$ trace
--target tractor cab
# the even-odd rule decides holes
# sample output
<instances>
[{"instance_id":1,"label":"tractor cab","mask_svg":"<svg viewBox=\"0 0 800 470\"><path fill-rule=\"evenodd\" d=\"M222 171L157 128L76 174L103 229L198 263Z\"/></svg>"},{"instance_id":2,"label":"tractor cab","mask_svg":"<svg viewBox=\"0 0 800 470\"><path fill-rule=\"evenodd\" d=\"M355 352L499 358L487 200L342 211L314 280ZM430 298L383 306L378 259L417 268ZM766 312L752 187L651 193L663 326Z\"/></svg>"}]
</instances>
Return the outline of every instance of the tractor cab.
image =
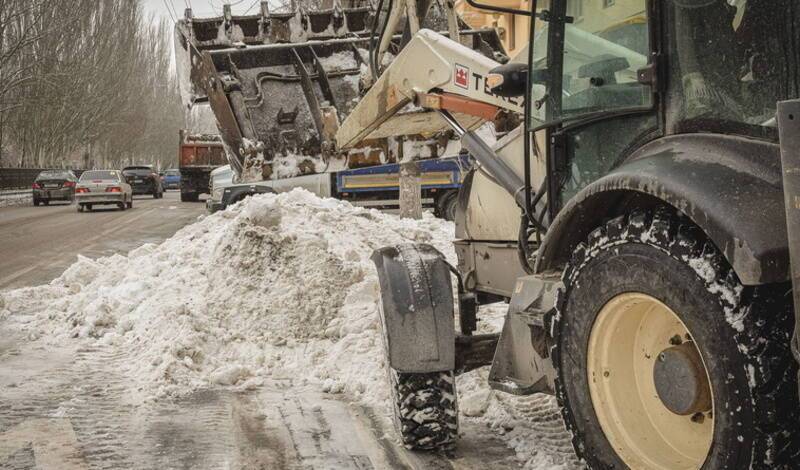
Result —
<instances>
[{"instance_id":1,"label":"tractor cab","mask_svg":"<svg viewBox=\"0 0 800 470\"><path fill-rule=\"evenodd\" d=\"M576 452L590 468L679 469L796 468L800 450L797 366L791 352L794 324L792 279L800 280L800 125L800 103L800 76L800 5L794 0L556 0L533 2L529 12L466 0L472 7L531 18L527 59L480 69L491 99L524 97L524 124L490 146L470 130L470 121L445 107L445 94L432 102L426 93L457 92L460 57L411 71L421 78L408 87L405 78L387 74L385 90L401 90L423 107L436 110L478 163L460 189L455 235L456 267L427 244L386 247L374 252L382 296L381 319L399 434L408 448L448 448L458 437L457 374L490 362L489 385L496 390L517 395L555 394ZM474 334L482 313L476 307L499 299L509 303L501 332L494 338ZM466 87L460 96L471 103L490 100ZM386 91L368 108L385 111ZM453 303L451 272L457 281L458 303ZM427 37L441 51L446 39ZM380 123L379 112L362 121ZM793 276L789 248L796 250Z\"/></svg>"},{"instance_id":2,"label":"tractor cab","mask_svg":"<svg viewBox=\"0 0 800 470\"><path fill-rule=\"evenodd\" d=\"M762 0L674 0L668 1L554 0L539 3L534 23L530 69L529 130L546 129L554 138L550 138L553 168L559 177L551 182L551 218L570 199L589 184L612 170L636 149L659 138L680 134L705 134L777 143L776 103L797 96L800 91L800 28L797 2Z\"/></svg>"}]
</instances>

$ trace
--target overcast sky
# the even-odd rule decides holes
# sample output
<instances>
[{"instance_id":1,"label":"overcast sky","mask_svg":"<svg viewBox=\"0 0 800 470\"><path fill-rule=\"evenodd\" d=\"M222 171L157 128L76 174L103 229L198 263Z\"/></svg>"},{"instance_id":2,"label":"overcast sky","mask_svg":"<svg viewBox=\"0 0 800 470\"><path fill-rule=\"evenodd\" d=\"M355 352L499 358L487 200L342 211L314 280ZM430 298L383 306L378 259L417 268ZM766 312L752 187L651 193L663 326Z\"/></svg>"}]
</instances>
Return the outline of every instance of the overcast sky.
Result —
<instances>
[{"instance_id":1,"label":"overcast sky","mask_svg":"<svg viewBox=\"0 0 800 470\"><path fill-rule=\"evenodd\" d=\"M143 0L146 10L162 17L173 19L170 15L169 11L174 11L178 17L182 17L188 4L192 7L194 15L198 17L220 16L222 12L223 4L231 4L232 8L233 14L244 14L249 8L249 14L253 14L257 13L259 0ZM168 10L168 5L175 10Z\"/></svg>"}]
</instances>

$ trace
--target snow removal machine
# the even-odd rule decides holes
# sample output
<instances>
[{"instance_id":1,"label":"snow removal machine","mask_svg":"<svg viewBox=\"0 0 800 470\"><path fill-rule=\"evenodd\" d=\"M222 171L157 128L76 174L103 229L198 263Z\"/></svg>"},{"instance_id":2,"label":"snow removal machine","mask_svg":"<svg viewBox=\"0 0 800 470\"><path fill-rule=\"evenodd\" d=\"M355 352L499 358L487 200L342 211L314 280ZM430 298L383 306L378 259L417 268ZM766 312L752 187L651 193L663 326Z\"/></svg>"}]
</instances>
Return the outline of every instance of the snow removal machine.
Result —
<instances>
[{"instance_id":1,"label":"snow removal machine","mask_svg":"<svg viewBox=\"0 0 800 470\"><path fill-rule=\"evenodd\" d=\"M445 126L431 127L431 122L422 117L425 113L410 106L400 113L407 126L399 140L393 133L375 136L343 152L335 143L336 132L380 72L422 27L437 31L469 49L489 63L508 61L495 28L470 29L443 0L382 0L376 5L368 0L324 0L312 6L312 2L292 2L285 11L270 11L269 1L262 1L257 15L233 16L229 5L224 6L222 17L196 19L189 8L176 26L176 54L183 101L194 115L211 110L238 184L267 182L279 190L300 186L327 197L338 191L343 199L353 195L385 196L385 188L398 186L397 164L403 160L453 158L422 173L424 191L436 204L438 212L452 213L455 191L460 184L461 162L457 136ZM384 171L374 170L337 175L333 173L384 165ZM517 105L516 114L521 116L522 108Z\"/></svg>"},{"instance_id":2,"label":"snow removal machine","mask_svg":"<svg viewBox=\"0 0 800 470\"><path fill-rule=\"evenodd\" d=\"M800 468L800 408L793 335L800 275L800 5L795 0L533 0L523 10L466 0L472 7L521 19L531 27L528 48L502 65L438 33L421 29L385 68L336 132L338 149L358 148L375 138L401 134L427 119L426 127L449 126L477 163L460 190L456 212L456 267L428 244L410 244L381 248L372 255L380 277L381 317L398 434L408 449L435 449L453 446L458 436L456 374L488 364L491 388L514 395L555 394L578 456L592 469L711 469ZM524 108L524 122L490 146L472 130L481 122L494 121L513 105ZM497 335L477 334L478 306L499 301L509 303L502 331ZM397 113L410 105L419 111L413 121Z\"/></svg>"}]
</instances>

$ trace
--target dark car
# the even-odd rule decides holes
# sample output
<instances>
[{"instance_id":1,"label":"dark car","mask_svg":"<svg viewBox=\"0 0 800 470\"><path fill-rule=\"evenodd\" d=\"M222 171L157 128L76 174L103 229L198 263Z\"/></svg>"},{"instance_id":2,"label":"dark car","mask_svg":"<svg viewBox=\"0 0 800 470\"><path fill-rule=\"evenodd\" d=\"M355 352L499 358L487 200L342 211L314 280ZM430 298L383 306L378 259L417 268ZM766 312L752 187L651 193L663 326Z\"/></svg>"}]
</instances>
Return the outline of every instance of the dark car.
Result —
<instances>
[{"instance_id":1,"label":"dark car","mask_svg":"<svg viewBox=\"0 0 800 470\"><path fill-rule=\"evenodd\" d=\"M47 170L40 172L32 186L32 191L33 203L36 207L42 204L48 205L52 201L61 201L72 202L74 198L76 184L78 180L76 176L72 171L66 170Z\"/></svg>"},{"instance_id":2,"label":"dark car","mask_svg":"<svg viewBox=\"0 0 800 470\"><path fill-rule=\"evenodd\" d=\"M176 169L169 169L164 172L162 178L162 185L166 191L166 189L173 189L180 190L180 185L181 179L180 170Z\"/></svg>"},{"instance_id":3,"label":"dark car","mask_svg":"<svg viewBox=\"0 0 800 470\"><path fill-rule=\"evenodd\" d=\"M127 182L131 185L134 195L143 194L152 194L154 198L159 198L163 197L163 189L160 176L151 166L142 165L140 166L131 166L123 168L122 172Z\"/></svg>"}]
</instances>

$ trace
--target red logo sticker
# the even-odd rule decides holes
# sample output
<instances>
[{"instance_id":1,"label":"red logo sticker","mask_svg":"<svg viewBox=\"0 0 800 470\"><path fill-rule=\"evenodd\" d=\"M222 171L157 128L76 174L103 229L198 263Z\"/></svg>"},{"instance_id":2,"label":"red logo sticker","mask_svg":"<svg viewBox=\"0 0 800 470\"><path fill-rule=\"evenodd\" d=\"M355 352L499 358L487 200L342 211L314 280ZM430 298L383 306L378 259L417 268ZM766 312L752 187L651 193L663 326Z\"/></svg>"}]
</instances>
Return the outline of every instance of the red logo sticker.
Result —
<instances>
[{"instance_id":1,"label":"red logo sticker","mask_svg":"<svg viewBox=\"0 0 800 470\"><path fill-rule=\"evenodd\" d=\"M455 85L462 88L467 89L469 81L469 68L455 63L454 81Z\"/></svg>"}]
</instances>

